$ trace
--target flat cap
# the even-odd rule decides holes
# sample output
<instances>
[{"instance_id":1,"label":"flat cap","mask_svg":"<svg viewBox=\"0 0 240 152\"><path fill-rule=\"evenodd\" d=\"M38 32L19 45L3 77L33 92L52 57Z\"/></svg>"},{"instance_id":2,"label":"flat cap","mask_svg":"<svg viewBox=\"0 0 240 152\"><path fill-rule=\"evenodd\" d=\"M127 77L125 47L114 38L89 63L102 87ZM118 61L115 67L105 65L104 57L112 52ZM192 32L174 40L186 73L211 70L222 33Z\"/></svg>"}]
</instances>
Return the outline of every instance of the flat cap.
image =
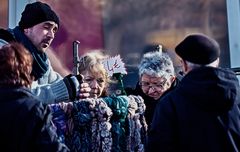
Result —
<instances>
[{"instance_id":1,"label":"flat cap","mask_svg":"<svg viewBox=\"0 0 240 152\"><path fill-rule=\"evenodd\" d=\"M184 60L191 62L191 63L200 64L204 65L209 64L216 60L220 55L220 49L219 45L216 40L213 39L206 35L202 34L193 34L189 35L182 41L176 46L175 50L178 55Z\"/></svg>"}]
</instances>

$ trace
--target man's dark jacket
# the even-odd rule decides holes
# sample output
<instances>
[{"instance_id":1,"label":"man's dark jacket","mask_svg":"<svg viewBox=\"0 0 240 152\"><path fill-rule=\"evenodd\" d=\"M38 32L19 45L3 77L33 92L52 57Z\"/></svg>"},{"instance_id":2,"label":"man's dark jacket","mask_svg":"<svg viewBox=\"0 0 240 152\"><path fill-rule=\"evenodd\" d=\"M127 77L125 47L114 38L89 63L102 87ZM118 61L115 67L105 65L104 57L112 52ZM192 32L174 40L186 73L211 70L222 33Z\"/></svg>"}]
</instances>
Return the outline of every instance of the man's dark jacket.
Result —
<instances>
[{"instance_id":1,"label":"man's dark jacket","mask_svg":"<svg viewBox=\"0 0 240 152\"><path fill-rule=\"evenodd\" d=\"M148 138L147 151L176 152L236 152L240 150L240 110L239 112L240 95L239 82L234 72L225 69L206 67L201 67L190 72L183 78L177 87L158 102L154 115L152 125L150 129Z\"/></svg>"},{"instance_id":2,"label":"man's dark jacket","mask_svg":"<svg viewBox=\"0 0 240 152\"><path fill-rule=\"evenodd\" d=\"M0 128L0 137L1 141L0 143L1 151L16 152L39 152L41 151L46 152L63 151L67 151L67 147L60 143L59 143L54 127L51 122L51 116L49 108L34 98L29 90L25 88L20 88L0 87L0 119L1 123Z\"/></svg>"}]
</instances>

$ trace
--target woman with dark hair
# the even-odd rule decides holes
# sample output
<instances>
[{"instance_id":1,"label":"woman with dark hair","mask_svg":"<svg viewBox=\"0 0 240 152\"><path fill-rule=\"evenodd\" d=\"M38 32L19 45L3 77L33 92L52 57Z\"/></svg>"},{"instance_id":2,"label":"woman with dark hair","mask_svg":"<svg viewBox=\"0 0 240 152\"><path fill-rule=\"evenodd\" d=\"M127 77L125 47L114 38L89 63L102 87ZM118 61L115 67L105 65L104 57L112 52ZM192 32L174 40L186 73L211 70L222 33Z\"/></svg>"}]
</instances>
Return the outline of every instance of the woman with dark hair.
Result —
<instances>
[{"instance_id":1,"label":"woman with dark hair","mask_svg":"<svg viewBox=\"0 0 240 152\"><path fill-rule=\"evenodd\" d=\"M0 120L2 123L0 126L0 130L1 150L4 151L18 152L47 151L51 152L56 151L68 151L68 148L63 144L59 142L57 135L51 122L52 116L48 107L34 97L30 90L31 83L33 82L33 78L30 74L32 70L32 65L33 61L32 56L25 48L24 46L19 43L14 42L2 46L0 49L0 116Z\"/></svg>"}]
</instances>

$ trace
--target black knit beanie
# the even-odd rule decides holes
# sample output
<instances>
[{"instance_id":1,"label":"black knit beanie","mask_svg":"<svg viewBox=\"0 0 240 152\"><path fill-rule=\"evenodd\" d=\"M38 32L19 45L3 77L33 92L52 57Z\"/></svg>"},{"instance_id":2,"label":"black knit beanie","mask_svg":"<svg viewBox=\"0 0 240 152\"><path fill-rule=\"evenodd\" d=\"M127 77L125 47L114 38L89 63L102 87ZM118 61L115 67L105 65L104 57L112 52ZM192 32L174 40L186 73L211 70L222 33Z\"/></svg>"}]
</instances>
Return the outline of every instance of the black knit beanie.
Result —
<instances>
[{"instance_id":1,"label":"black knit beanie","mask_svg":"<svg viewBox=\"0 0 240 152\"><path fill-rule=\"evenodd\" d=\"M27 4L23 12L22 13L21 19L19 23L19 28L23 30L24 29L29 28L40 23L47 21L52 21L59 25L59 19L57 15L51 8L49 5L38 1L33 3Z\"/></svg>"},{"instance_id":2,"label":"black knit beanie","mask_svg":"<svg viewBox=\"0 0 240 152\"><path fill-rule=\"evenodd\" d=\"M204 65L209 64L216 60L220 55L220 48L218 43L213 39L203 34L193 34L188 36L185 39L177 45L175 49L176 53L184 60L197 64L201 64Z\"/></svg>"}]
</instances>

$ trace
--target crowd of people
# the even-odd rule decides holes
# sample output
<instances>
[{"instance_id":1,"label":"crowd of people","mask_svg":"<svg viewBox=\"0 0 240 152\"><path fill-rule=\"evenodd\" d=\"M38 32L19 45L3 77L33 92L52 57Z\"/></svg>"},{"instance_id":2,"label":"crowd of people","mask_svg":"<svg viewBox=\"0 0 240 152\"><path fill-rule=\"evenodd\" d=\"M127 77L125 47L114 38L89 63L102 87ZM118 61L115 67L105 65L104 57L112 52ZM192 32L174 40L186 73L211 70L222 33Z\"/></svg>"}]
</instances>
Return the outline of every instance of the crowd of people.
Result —
<instances>
[{"instance_id":1,"label":"crowd of people","mask_svg":"<svg viewBox=\"0 0 240 152\"><path fill-rule=\"evenodd\" d=\"M239 82L234 72L230 70L218 67L219 64L220 48L218 44L214 39L202 34L193 34L188 36L176 46L175 50L178 55L182 58L185 76L182 79L176 88L168 93L165 97L160 99L156 105L151 127L149 130L147 147L147 151L158 151L157 149L164 151L177 151L192 152L213 151L224 152L229 151L236 152L240 150L240 146L239 129L240 125L239 96Z\"/></svg>"},{"instance_id":2,"label":"crowd of people","mask_svg":"<svg viewBox=\"0 0 240 152\"><path fill-rule=\"evenodd\" d=\"M175 48L175 52L182 59L183 74L180 80L176 74L174 64L170 55L159 47L145 52L138 67L138 81L135 88L125 88L126 95L134 95L142 98L146 107L144 114L147 124L147 135L144 144L144 151L153 151L174 152L178 151L191 152L240 152L240 89L239 82L234 72L228 69L219 67L221 49L217 41L204 34L198 33L188 35ZM73 102L80 99L87 99L92 98L96 99L111 96L108 91L111 81L106 70L103 65L102 61L109 57L100 50L91 51L82 55L79 61L79 75L69 74L63 77L52 68L50 59L46 52L50 46L59 28L59 17L51 8L48 4L40 2L34 2L26 5L18 25L12 29L0 29L0 72L2 73L0 77L0 95L1 121L5 124L0 126L1 142L1 147L3 151L70 151L68 147L61 141L57 133L56 127L52 122L52 113L49 108L50 104Z\"/></svg>"}]
</instances>

